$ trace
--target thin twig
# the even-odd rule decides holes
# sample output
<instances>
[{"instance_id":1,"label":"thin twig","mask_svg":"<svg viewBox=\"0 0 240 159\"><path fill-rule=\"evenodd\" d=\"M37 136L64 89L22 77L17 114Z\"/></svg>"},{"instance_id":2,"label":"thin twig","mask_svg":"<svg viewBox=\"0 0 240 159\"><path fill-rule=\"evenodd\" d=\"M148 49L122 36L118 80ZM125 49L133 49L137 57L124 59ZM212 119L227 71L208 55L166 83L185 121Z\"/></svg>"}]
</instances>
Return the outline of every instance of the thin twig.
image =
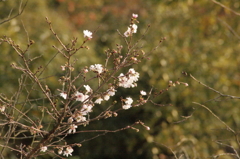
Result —
<instances>
[{"instance_id":1,"label":"thin twig","mask_svg":"<svg viewBox=\"0 0 240 159\"><path fill-rule=\"evenodd\" d=\"M226 126L228 130L229 130L234 134L236 134L236 132L223 121L214 113L213 112L213 111L204 105L201 104L196 102L194 102L192 103L200 106L206 109L207 110L216 118L224 125Z\"/></svg>"},{"instance_id":2,"label":"thin twig","mask_svg":"<svg viewBox=\"0 0 240 159\"><path fill-rule=\"evenodd\" d=\"M203 83L198 80L193 76L190 74L190 77L197 82L207 88L218 94L223 97L228 97L232 99L240 99L240 97L230 95L224 94L207 85Z\"/></svg>"},{"instance_id":3,"label":"thin twig","mask_svg":"<svg viewBox=\"0 0 240 159\"><path fill-rule=\"evenodd\" d=\"M223 4L215 0L212 0L213 3L214 1L214 3L219 5L224 8L227 9L236 15L240 16L240 13L237 12Z\"/></svg>"},{"instance_id":4,"label":"thin twig","mask_svg":"<svg viewBox=\"0 0 240 159\"><path fill-rule=\"evenodd\" d=\"M216 18L223 23L230 31L230 33L231 31L233 35L235 35L239 40L240 38L240 37L236 31L226 22L220 19L220 18Z\"/></svg>"},{"instance_id":5,"label":"thin twig","mask_svg":"<svg viewBox=\"0 0 240 159\"><path fill-rule=\"evenodd\" d=\"M7 18L7 19L2 21L1 23L0 21L0 25L4 23L8 22L13 19L21 15L23 12L26 6L27 6L28 0L27 0L23 6L22 10L21 8L22 0L20 6L19 5L19 10L18 14L15 15L15 16ZM11 11L12 13L12 10Z\"/></svg>"}]
</instances>

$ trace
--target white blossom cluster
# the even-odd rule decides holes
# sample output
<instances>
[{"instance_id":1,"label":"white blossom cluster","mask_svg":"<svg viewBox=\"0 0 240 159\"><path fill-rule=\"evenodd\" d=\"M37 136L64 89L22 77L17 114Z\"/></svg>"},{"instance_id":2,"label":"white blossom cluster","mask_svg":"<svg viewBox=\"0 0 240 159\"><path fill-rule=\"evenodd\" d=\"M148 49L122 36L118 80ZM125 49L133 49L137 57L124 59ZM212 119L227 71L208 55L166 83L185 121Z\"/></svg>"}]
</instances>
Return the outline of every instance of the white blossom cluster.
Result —
<instances>
[{"instance_id":1,"label":"white blossom cluster","mask_svg":"<svg viewBox=\"0 0 240 159\"><path fill-rule=\"evenodd\" d=\"M122 72L118 77L119 83L118 82L119 87L129 88L133 87L132 88L137 86L137 85L136 81L137 82L139 77L139 73L137 72L132 68L131 69L130 68L128 72L125 76Z\"/></svg>"},{"instance_id":2,"label":"white blossom cluster","mask_svg":"<svg viewBox=\"0 0 240 159\"><path fill-rule=\"evenodd\" d=\"M101 74L103 71L104 70L101 64L94 64L96 65L91 65L90 68L90 70L98 73L99 74Z\"/></svg>"},{"instance_id":3,"label":"white blossom cluster","mask_svg":"<svg viewBox=\"0 0 240 159\"><path fill-rule=\"evenodd\" d=\"M110 87L104 94L103 92L103 96L98 97L95 101L94 103L98 104L102 104L100 103L105 100L106 101L107 101L111 98L110 97L115 95L115 92L118 91L113 88L115 87Z\"/></svg>"},{"instance_id":4,"label":"white blossom cluster","mask_svg":"<svg viewBox=\"0 0 240 159\"><path fill-rule=\"evenodd\" d=\"M58 154L61 155L62 154L64 156L68 157L69 155L72 156L72 152L74 151L72 147L70 146L66 147L66 148L63 152L63 148L62 147L58 149ZM46 152L48 148L46 147L48 146L44 146L40 148L41 153L42 152Z\"/></svg>"},{"instance_id":5,"label":"white blossom cluster","mask_svg":"<svg viewBox=\"0 0 240 159\"><path fill-rule=\"evenodd\" d=\"M123 105L123 109L126 109L124 110L131 108L133 106L131 104L133 103L133 99L131 97L127 97L125 100L125 105Z\"/></svg>"},{"instance_id":6,"label":"white blossom cluster","mask_svg":"<svg viewBox=\"0 0 240 159\"><path fill-rule=\"evenodd\" d=\"M68 123L79 122L86 122L87 120L86 115L93 111L92 110L94 106L94 104L101 104L103 100L104 101L108 101L112 95L113 97L117 91L113 86L112 86L103 93L96 98L94 102L90 99L89 98L93 92L93 91L89 85L85 85L83 86L85 89L85 93L78 91L75 92L73 96L74 99L79 102L82 102L83 104L80 110L76 109L72 115L68 119ZM139 73L137 72L132 68L130 68L128 72L124 75L122 72L118 77L118 86L120 87L129 88L133 87L132 88L137 86L137 82L139 78ZM99 74L103 73L103 68L101 64L90 65L90 70ZM133 100L131 97L127 97L124 101L125 104L123 104L122 108L126 110L132 107ZM79 127L75 124L71 124L69 127L68 133L70 134L72 133L76 133L76 129ZM67 99L67 95L68 96L65 92L61 92L60 95L63 99ZM142 90L141 94L144 95L147 93L143 91Z\"/></svg>"}]
</instances>

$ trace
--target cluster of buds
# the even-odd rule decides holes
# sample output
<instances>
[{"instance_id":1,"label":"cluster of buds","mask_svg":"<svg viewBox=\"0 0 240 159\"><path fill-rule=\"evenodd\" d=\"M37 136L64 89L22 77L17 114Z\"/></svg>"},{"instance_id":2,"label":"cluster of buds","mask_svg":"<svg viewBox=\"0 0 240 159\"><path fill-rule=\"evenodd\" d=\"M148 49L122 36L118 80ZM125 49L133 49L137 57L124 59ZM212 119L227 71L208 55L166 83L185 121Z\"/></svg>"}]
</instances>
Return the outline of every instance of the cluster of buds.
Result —
<instances>
[{"instance_id":1,"label":"cluster of buds","mask_svg":"<svg viewBox=\"0 0 240 159\"><path fill-rule=\"evenodd\" d=\"M169 87L173 87L171 86L176 87L174 86L182 84L187 87L188 85L188 83L176 81L176 82L169 81Z\"/></svg>"}]
</instances>

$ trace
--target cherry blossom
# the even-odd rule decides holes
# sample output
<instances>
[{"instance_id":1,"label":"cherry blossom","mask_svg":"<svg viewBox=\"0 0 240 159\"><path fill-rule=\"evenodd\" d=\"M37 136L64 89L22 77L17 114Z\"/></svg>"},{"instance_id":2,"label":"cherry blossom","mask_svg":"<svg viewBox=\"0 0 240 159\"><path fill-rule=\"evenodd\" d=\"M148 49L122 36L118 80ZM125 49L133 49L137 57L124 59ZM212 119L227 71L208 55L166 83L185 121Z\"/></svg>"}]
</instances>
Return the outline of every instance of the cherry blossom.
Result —
<instances>
[{"instance_id":1,"label":"cherry blossom","mask_svg":"<svg viewBox=\"0 0 240 159\"><path fill-rule=\"evenodd\" d=\"M106 95L103 96L105 97L103 97L105 101L107 101L111 98L110 97L107 93Z\"/></svg>"},{"instance_id":2,"label":"cherry blossom","mask_svg":"<svg viewBox=\"0 0 240 159\"><path fill-rule=\"evenodd\" d=\"M84 69L83 71L84 73L88 73L88 69Z\"/></svg>"},{"instance_id":3,"label":"cherry blossom","mask_svg":"<svg viewBox=\"0 0 240 159\"><path fill-rule=\"evenodd\" d=\"M65 71L66 70L66 66L61 66L62 71Z\"/></svg>"},{"instance_id":4,"label":"cherry blossom","mask_svg":"<svg viewBox=\"0 0 240 159\"><path fill-rule=\"evenodd\" d=\"M125 37L128 37L132 35L132 33L136 33L137 31L138 26L135 24L131 25L130 25L127 30L124 34Z\"/></svg>"},{"instance_id":5,"label":"cherry blossom","mask_svg":"<svg viewBox=\"0 0 240 159\"><path fill-rule=\"evenodd\" d=\"M0 112L4 112L5 110L5 106L1 106L0 108Z\"/></svg>"},{"instance_id":6,"label":"cherry blossom","mask_svg":"<svg viewBox=\"0 0 240 159\"><path fill-rule=\"evenodd\" d=\"M148 94L144 91L142 90L141 89L140 93L143 97L144 96Z\"/></svg>"},{"instance_id":7,"label":"cherry blossom","mask_svg":"<svg viewBox=\"0 0 240 159\"><path fill-rule=\"evenodd\" d=\"M88 95L84 95L84 94L77 91L75 94L76 98L76 101L79 101L84 102L89 96Z\"/></svg>"},{"instance_id":8,"label":"cherry blossom","mask_svg":"<svg viewBox=\"0 0 240 159\"><path fill-rule=\"evenodd\" d=\"M65 99L67 98L67 94L63 92L59 94L61 95L60 96Z\"/></svg>"},{"instance_id":9,"label":"cherry blossom","mask_svg":"<svg viewBox=\"0 0 240 159\"><path fill-rule=\"evenodd\" d=\"M64 156L68 157L68 155L72 156L72 155L73 150L72 147L68 146L64 152L63 155Z\"/></svg>"},{"instance_id":10,"label":"cherry blossom","mask_svg":"<svg viewBox=\"0 0 240 159\"><path fill-rule=\"evenodd\" d=\"M98 73L99 74L101 74L103 72L103 68L101 64L94 64L96 65L91 65L90 68L90 70Z\"/></svg>"},{"instance_id":11,"label":"cherry blossom","mask_svg":"<svg viewBox=\"0 0 240 159\"><path fill-rule=\"evenodd\" d=\"M133 99L131 97L127 97L124 102L125 102L125 105L123 105L123 109L126 109L124 110L131 108L132 107L131 104L133 103Z\"/></svg>"},{"instance_id":12,"label":"cherry blossom","mask_svg":"<svg viewBox=\"0 0 240 159\"><path fill-rule=\"evenodd\" d=\"M69 134L77 132L76 131L77 125L73 124L72 125L71 124L68 132Z\"/></svg>"},{"instance_id":13,"label":"cherry blossom","mask_svg":"<svg viewBox=\"0 0 240 159\"><path fill-rule=\"evenodd\" d=\"M90 112L92 112L93 104L91 104L87 103L89 104L84 104L81 110L81 114L83 115L86 115Z\"/></svg>"},{"instance_id":14,"label":"cherry blossom","mask_svg":"<svg viewBox=\"0 0 240 159\"><path fill-rule=\"evenodd\" d=\"M84 85L85 88L87 92L85 93L91 93L92 91L92 90L89 85Z\"/></svg>"},{"instance_id":15,"label":"cherry blossom","mask_svg":"<svg viewBox=\"0 0 240 159\"><path fill-rule=\"evenodd\" d=\"M93 103L100 104L102 104L100 103L104 100L100 97Z\"/></svg>"},{"instance_id":16,"label":"cherry blossom","mask_svg":"<svg viewBox=\"0 0 240 159\"><path fill-rule=\"evenodd\" d=\"M138 14L134 14L133 12L132 16L133 18L137 18L138 16Z\"/></svg>"},{"instance_id":17,"label":"cherry blossom","mask_svg":"<svg viewBox=\"0 0 240 159\"><path fill-rule=\"evenodd\" d=\"M63 148L62 147L58 149L58 154L61 155L63 151Z\"/></svg>"},{"instance_id":18,"label":"cherry blossom","mask_svg":"<svg viewBox=\"0 0 240 159\"><path fill-rule=\"evenodd\" d=\"M127 109L131 108L131 105L123 105L123 109L127 110Z\"/></svg>"},{"instance_id":19,"label":"cherry blossom","mask_svg":"<svg viewBox=\"0 0 240 159\"><path fill-rule=\"evenodd\" d=\"M82 116L84 115L78 114L74 119L78 122L85 122L86 121L86 117Z\"/></svg>"},{"instance_id":20,"label":"cherry blossom","mask_svg":"<svg viewBox=\"0 0 240 159\"><path fill-rule=\"evenodd\" d=\"M84 33L84 37L86 37L90 39L92 38L92 32L88 31L89 30L84 30L83 33Z\"/></svg>"},{"instance_id":21,"label":"cherry blossom","mask_svg":"<svg viewBox=\"0 0 240 159\"><path fill-rule=\"evenodd\" d=\"M41 152L46 152L47 151L47 147L45 146L41 147L41 151L40 149Z\"/></svg>"},{"instance_id":22,"label":"cherry blossom","mask_svg":"<svg viewBox=\"0 0 240 159\"><path fill-rule=\"evenodd\" d=\"M129 26L127 30L124 34L124 36L127 37L131 35L131 28Z\"/></svg>"},{"instance_id":23,"label":"cherry blossom","mask_svg":"<svg viewBox=\"0 0 240 159\"><path fill-rule=\"evenodd\" d=\"M107 94L110 96L114 96L116 91L118 90L116 90L112 87L109 87L111 88L107 90Z\"/></svg>"},{"instance_id":24,"label":"cherry blossom","mask_svg":"<svg viewBox=\"0 0 240 159\"><path fill-rule=\"evenodd\" d=\"M130 26L132 29L132 33L136 33L137 31L138 26L135 24L134 24Z\"/></svg>"},{"instance_id":25,"label":"cherry blossom","mask_svg":"<svg viewBox=\"0 0 240 159\"><path fill-rule=\"evenodd\" d=\"M127 97L125 103L131 105L133 103L133 99L131 97Z\"/></svg>"},{"instance_id":26,"label":"cherry blossom","mask_svg":"<svg viewBox=\"0 0 240 159\"><path fill-rule=\"evenodd\" d=\"M137 82L139 77L139 73L138 72L134 72L136 71L132 68L128 70L130 71L125 75L122 72L118 77L119 83L117 84L121 87L128 88L132 87L136 87L137 86L136 82Z\"/></svg>"}]
</instances>

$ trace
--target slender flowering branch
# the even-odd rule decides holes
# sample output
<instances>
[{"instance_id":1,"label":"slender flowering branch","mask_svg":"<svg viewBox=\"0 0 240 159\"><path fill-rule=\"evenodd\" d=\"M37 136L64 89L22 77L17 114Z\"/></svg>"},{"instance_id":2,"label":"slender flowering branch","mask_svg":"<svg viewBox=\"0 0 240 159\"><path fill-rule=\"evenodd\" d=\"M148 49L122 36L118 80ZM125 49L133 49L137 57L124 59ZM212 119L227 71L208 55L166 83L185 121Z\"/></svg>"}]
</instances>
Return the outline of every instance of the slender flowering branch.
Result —
<instances>
[{"instance_id":1,"label":"slender flowering branch","mask_svg":"<svg viewBox=\"0 0 240 159\"><path fill-rule=\"evenodd\" d=\"M119 32L120 38L121 36L126 44L117 44L115 48L105 50L106 60L105 64L100 63L87 65L80 69L76 67L78 60L76 54L81 48L86 51L90 49L87 45L94 37L94 32L87 30L83 30L83 34L81 38L73 37L70 43L65 44L54 30L51 21L46 17L47 23L59 46L53 46L57 53L50 59L48 63L42 66L36 66L39 64L32 61L42 56L30 59L27 55L30 47L35 44L31 39L26 49L23 49L10 38L4 37L0 42L6 42L12 47L22 60L20 65L12 64L12 68L22 73L19 89L15 96L10 99L18 99L13 101L0 95L0 101L2 104L0 107L0 112L5 118L0 125L6 127L11 127L1 138L8 142L4 145L0 145L3 148L12 150L17 152L21 158L35 158L41 155L45 155L50 154L62 158L72 156L74 152L74 147L79 146L83 143L104 135L130 129L137 131L142 130L134 126L139 125L149 131L152 129L142 121L137 121L132 124L126 125L114 130L108 130L104 129L99 130L82 130L83 126L87 129L89 125L100 120L118 117L118 112L136 108L147 103L154 103L152 96L157 96L163 94L158 92L153 93L153 89L137 91L138 97L134 98L129 94L122 94L119 90L123 89L134 90L138 87L138 82L142 75L134 68L134 65L139 65L147 56L139 44L140 40L144 37L149 27L141 38L134 42L133 36L138 33L138 14L132 14L131 21L123 35ZM60 56L65 60L57 67L62 76L53 75L58 78L59 83L56 89L50 87L48 78L41 78L42 74L49 68L49 64L53 62L55 58ZM73 134L87 133L93 132L98 134L93 137L71 143L65 138ZM23 139L28 139L31 138L32 143L16 147L15 145L9 146L10 140ZM183 82L169 82L170 87L176 84L187 84ZM26 101L18 101L20 96L26 96ZM96 107L101 107L102 111L98 112ZM17 128L20 129L18 133L13 133ZM31 116L37 110L37 116ZM127 52L122 51L125 46ZM16 105L21 105L20 110ZM80 38L82 42L78 44ZM120 94L120 98L115 97ZM39 98L34 96L40 95ZM18 116L14 117L17 112ZM157 47L152 50L157 50Z\"/></svg>"}]
</instances>

